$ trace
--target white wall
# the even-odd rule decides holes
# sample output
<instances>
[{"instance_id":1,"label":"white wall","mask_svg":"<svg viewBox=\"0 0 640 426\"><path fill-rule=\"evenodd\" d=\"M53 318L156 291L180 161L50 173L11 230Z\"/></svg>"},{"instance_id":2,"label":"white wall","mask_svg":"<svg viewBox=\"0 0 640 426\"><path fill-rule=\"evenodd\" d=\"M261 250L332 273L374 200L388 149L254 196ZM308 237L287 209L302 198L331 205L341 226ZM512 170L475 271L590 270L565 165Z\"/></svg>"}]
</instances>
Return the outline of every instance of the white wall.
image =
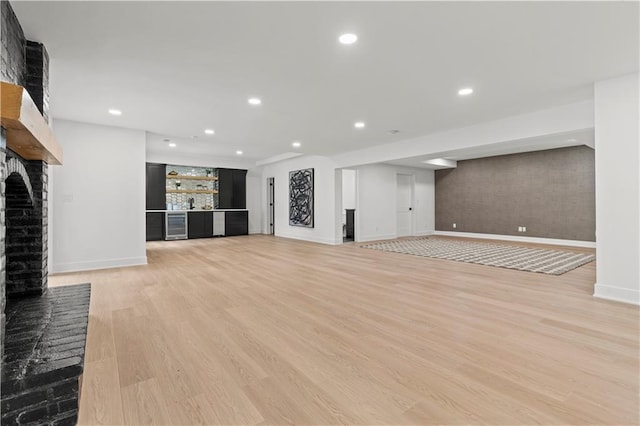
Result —
<instances>
[{"instance_id":1,"label":"white wall","mask_svg":"<svg viewBox=\"0 0 640 426\"><path fill-rule=\"evenodd\" d=\"M432 170L418 170L414 169L415 187L414 213L415 223L415 235L430 235L434 233L435 229L435 172ZM409 169L405 169L401 173L412 174Z\"/></svg>"},{"instance_id":2,"label":"white wall","mask_svg":"<svg viewBox=\"0 0 640 426\"><path fill-rule=\"evenodd\" d=\"M51 221L50 225L50 271L61 272L146 264L145 233L145 132L55 119L55 135L63 150L63 166L51 167L50 196Z\"/></svg>"},{"instance_id":3,"label":"white wall","mask_svg":"<svg viewBox=\"0 0 640 426\"><path fill-rule=\"evenodd\" d=\"M435 195L434 174L432 170L408 168L382 164L362 166L357 168L356 241L366 241L396 238L396 203L397 177L398 173L413 175L415 183L414 192L414 235L428 235L434 233Z\"/></svg>"},{"instance_id":4,"label":"white wall","mask_svg":"<svg viewBox=\"0 0 640 426\"><path fill-rule=\"evenodd\" d=\"M262 168L248 170L246 181L246 206L249 211L249 233L251 234L262 233L262 211L263 207L262 190Z\"/></svg>"},{"instance_id":5,"label":"white wall","mask_svg":"<svg viewBox=\"0 0 640 426\"><path fill-rule=\"evenodd\" d=\"M266 197L266 180L269 176L274 178L275 186L275 235L279 236L335 245L339 242L336 237L336 223L335 212L336 208L335 173L335 166L329 158L317 156L304 156L264 166L261 183L262 187L261 193ZM308 228L289 225L289 190L288 186L289 172L307 168L314 168L314 228ZM262 211L263 223L267 216L266 211L266 201L262 201ZM265 232L269 227L262 226Z\"/></svg>"},{"instance_id":6,"label":"white wall","mask_svg":"<svg viewBox=\"0 0 640 426\"><path fill-rule=\"evenodd\" d=\"M342 169L342 208L343 210L356 208L356 170Z\"/></svg>"},{"instance_id":7,"label":"white wall","mask_svg":"<svg viewBox=\"0 0 640 426\"><path fill-rule=\"evenodd\" d=\"M396 234L396 178L395 167L377 164L359 167L357 173L357 202L355 222L355 235L356 241L365 241L394 238Z\"/></svg>"},{"instance_id":8,"label":"white wall","mask_svg":"<svg viewBox=\"0 0 640 426\"><path fill-rule=\"evenodd\" d=\"M597 282L594 288L594 295L598 297L640 304L640 155L639 145L640 141L639 124L640 117L639 104L639 73L623 77L595 83L595 134L596 198L596 236Z\"/></svg>"}]
</instances>

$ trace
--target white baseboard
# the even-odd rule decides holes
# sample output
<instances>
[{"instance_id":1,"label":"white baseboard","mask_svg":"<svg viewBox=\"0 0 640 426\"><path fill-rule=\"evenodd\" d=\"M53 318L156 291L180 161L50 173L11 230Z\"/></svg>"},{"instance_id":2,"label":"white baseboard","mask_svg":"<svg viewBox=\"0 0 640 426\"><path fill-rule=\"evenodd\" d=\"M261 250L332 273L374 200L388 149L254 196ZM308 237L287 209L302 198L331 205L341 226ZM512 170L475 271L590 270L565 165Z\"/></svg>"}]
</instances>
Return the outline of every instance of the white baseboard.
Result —
<instances>
[{"instance_id":1,"label":"white baseboard","mask_svg":"<svg viewBox=\"0 0 640 426\"><path fill-rule=\"evenodd\" d=\"M372 235L358 236L356 235L357 239L355 240L358 242L364 242L380 240L394 239L397 238L396 234L380 234L376 235Z\"/></svg>"},{"instance_id":2,"label":"white baseboard","mask_svg":"<svg viewBox=\"0 0 640 426\"><path fill-rule=\"evenodd\" d=\"M498 240L522 242L555 245L589 248L596 248L596 243L591 241L569 240L534 237L488 234L463 232L445 231L435 231L434 235L461 237Z\"/></svg>"},{"instance_id":3,"label":"white baseboard","mask_svg":"<svg viewBox=\"0 0 640 426\"><path fill-rule=\"evenodd\" d=\"M275 236L284 238L288 238L298 240L318 243L332 245L342 244L342 241L338 242L332 239L327 239L315 236L309 236L309 237L297 235L290 235L286 234L276 233Z\"/></svg>"},{"instance_id":4,"label":"white baseboard","mask_svg":"<svg viewBox=\"0 0 640 426\"><path fill-rule=\"evenodd\" d=\"M637 305L640 305L640 291L631 289L623 288L601 284L596 283L594 287L594 297L615 301Z\"/></svg>"},{"instance_id":5,"label":"white baseboard","mask_svg":"<svg viewBox=\"0 0 640 426\"><path fill-rule=\"evenodd\" d=\"M424 231L419 231L414 235L417 236L427 236L434 235L436 231L432 230L422 230Z\"/></svg>"},{"instance_id":6,"label":"white baseboard","mask_svg":"<svg viewBox=\"0 0 640 426\"><path fill-rule=\"evenodd\" d=\"M84 262L64 263L52 264L51 273L61 273L82 271L113 268L146 265L147 263L147 256L142 257L126 258Z\"/></svg>"}]
</instances>

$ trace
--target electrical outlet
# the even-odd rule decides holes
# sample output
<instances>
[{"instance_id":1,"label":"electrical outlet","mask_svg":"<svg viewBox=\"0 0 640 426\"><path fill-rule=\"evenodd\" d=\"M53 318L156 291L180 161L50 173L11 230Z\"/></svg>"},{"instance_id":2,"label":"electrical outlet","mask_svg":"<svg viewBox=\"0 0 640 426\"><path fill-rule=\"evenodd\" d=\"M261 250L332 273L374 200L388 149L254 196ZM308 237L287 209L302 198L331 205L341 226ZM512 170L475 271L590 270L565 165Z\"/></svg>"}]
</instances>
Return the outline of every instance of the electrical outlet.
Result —
<instances>
[{"instance_id":1,"label":"electrical outlet","mask_svg":"<svg viewBox=\"0 0 640 426\"><path fill-rule=\"evenodd\" d=\"M457 224L455 223L454 222L452 226L455 230L457 228Z\"/></svg>"},{"instance_id":2,"label":"electrical outlet","mask_svg":"<svg viewBox=\"0 0 640 426\"><path fill-rule=\"evenodd\" d=\"M526 227L522 227L522 232L526 232L527 230L527 228Z\"/></svg>"},{"instance_id":3,"label":"electrical outlet","mask_svg":"<svg viewBox=\"0 0 640 426\"><path fill-rule=\"evenodd\" d=\"M522 228L520 225L518 228L518 232L523 232Z\"/></svg>"}]
</instances>

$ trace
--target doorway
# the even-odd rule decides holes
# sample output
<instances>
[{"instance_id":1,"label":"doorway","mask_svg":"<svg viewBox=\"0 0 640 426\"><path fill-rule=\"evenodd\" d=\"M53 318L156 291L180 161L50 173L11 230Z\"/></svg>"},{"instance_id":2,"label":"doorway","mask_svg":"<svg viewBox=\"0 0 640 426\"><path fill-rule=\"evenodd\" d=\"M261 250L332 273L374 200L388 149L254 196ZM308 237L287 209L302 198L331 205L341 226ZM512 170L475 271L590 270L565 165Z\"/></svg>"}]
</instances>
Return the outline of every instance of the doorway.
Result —
<instances>
[{"instance_id":1,"label":"doorway","mask_svg":"<svg viewBox=\"0 0 640 426\"><path fill-rule=\"evenodd\" d=\"M343 242L350 242L355 241L355 219L356 197L356 170L342 169L342 218Z\"/></svg>"},{"instance_id":2,"label":"doorway","mask_svg":"<svg viewBox=\"0 0 640 426\"><path fill-rule=\"evenodd\" d=\"M396 208L396 233L397 237L413 236L413 204L414 182L414 175L397 174Z\"/></svg>"},{"instance_id":3,"label":"doorway","mask_svg":"<svg viewBox=\"0 0 640 426\"><path fill-rule=\"evenodd\" d=\"M267 215L268 235L275 235L275 194L274 179L274 177L267 178Z\"/></svg>"}]
</instances>

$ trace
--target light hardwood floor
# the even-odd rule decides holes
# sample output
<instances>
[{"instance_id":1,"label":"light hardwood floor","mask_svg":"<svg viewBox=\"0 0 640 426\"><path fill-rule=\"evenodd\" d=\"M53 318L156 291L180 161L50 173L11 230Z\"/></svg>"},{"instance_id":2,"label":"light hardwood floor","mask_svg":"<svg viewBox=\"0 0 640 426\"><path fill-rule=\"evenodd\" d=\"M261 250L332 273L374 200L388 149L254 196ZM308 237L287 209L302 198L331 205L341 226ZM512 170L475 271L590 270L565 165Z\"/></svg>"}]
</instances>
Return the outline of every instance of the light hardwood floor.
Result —
<instances>
[{"instance_id":1,"label":"light hardwood floor","mask_svg":"<svg viewBox=\"0 0 640 426\"><path fill-rule=\"evenodd\" d=\"M80 424L400 424L639 424L639 308L591 297L595 274L595 262L558 277L365 249L355 244L328 246L267 236L248 236L230 238L148 243L149 266L50 276L50 286L91 281L92 291L84 377L80 407Z\"/></svg>"}]
</instances>

